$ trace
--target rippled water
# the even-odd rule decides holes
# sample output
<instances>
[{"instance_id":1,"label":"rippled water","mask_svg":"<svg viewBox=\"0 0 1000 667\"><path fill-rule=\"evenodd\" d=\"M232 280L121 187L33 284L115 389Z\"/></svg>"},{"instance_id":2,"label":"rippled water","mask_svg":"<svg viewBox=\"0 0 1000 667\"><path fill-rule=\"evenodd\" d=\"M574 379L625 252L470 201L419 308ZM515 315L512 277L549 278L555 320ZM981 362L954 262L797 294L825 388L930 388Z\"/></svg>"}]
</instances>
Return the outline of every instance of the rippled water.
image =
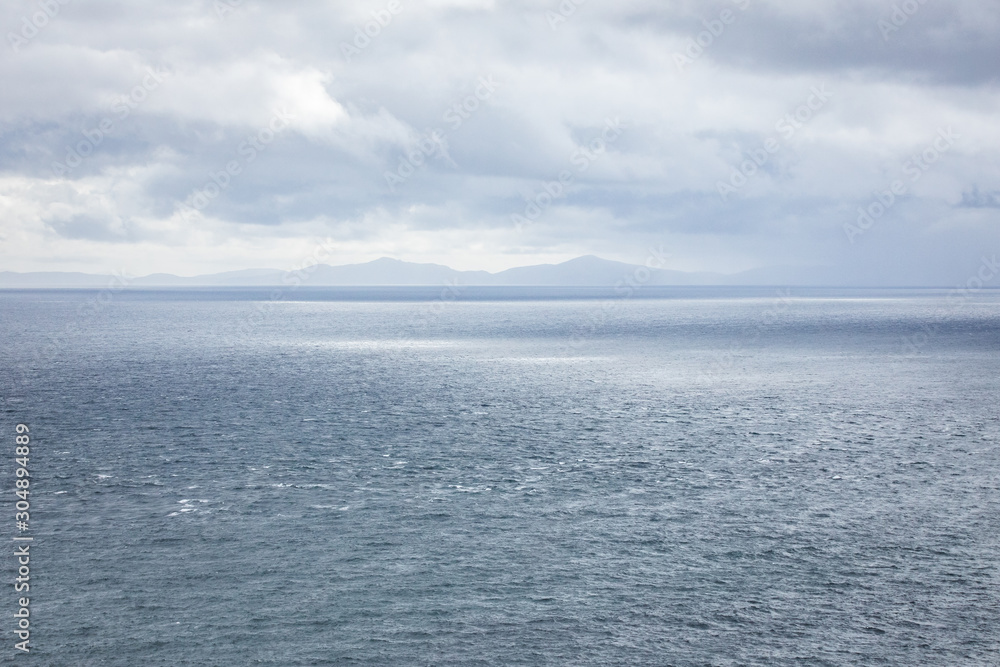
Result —
<instances>
[{"instance_id":1,"label":"rippled water","mask_svg":"<svg viewBox=\"0 0 1000 667\"><path fill-rule=\"evenodd\" d=\"M14 423L31 425L33 482L33 665L994 665L1000 663L1000 476L1000 295L985 294L945 308L942 294L926 292L801 292L664 290L621 302L600 294L472 292L459 301L442 301L434 291L302 292L274 303L264 292L135 292L103 298L96 292L0 292L2 425L12 439ZM16 597L8 586L0 608L7 628ZM14 505L6 492L2 505L12 535ZM1 465L10 488L12 452ZM13 578L13 558L3 558L4 577ZM0 655L14 655L8 631Z\"/></svg>"}]
</instances>

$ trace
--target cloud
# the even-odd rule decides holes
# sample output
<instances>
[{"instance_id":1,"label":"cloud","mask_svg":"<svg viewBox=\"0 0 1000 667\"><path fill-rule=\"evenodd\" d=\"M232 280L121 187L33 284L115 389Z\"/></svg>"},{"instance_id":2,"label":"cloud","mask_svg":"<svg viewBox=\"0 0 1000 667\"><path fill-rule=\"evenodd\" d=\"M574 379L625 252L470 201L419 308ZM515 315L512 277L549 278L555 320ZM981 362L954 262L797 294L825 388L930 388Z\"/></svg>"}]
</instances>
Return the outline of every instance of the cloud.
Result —
<instances>
[{"instance_id":1,"label":"cloud","mask_svg":"<svg viewBox=\"0 0 1000 667\"><path fill-rule=\"evenodd\" d=\"M640 262L649 243L671 243L678 268L710 271L805 263L938 280L1000 237L995 200L1000 184L997 74L1000 7L972 0L944 4L908 0L894 5L874 0L719 0L715 2L632 0L615 3L506 0L367 1L356 3L228 3L221 14L211 0L170 2L68 2L29 41L0 53L0 81L10 94L0 107L0 212L4 214L0 258L10 269L115 269L124 247L135 271L201 272L292 263L308 237L340 235L345 263L387 255L490 270L590 253ZM852 245L842 230L881 191L907 176L906 165L949 126L961 137L908 187L906 194L876 228ZM26 10L12 5L0 11L0 26L17 36ZM614 142L596 143L609 121L624 128ZM534 201L544 205L527 227L514 224ZM824 87L830 98L801 116L815 90ZM570 177L549 201L543 193L566 172ZM914 258L905 269L882 261L888 255ZM271 125L278 114L289 121L276 132ZM939 254L924 252L932 238ZM721 196L734 178L742 184Z\"/></svg>"}]
</instances>

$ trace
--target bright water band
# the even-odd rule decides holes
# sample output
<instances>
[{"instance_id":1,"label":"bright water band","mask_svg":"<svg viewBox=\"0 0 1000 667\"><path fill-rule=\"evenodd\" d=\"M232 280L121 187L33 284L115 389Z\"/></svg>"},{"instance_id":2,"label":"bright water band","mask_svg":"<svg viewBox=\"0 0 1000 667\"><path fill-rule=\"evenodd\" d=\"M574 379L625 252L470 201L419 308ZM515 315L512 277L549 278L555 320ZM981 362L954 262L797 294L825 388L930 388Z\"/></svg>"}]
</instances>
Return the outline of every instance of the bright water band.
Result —
<instances>
[{"instance_id":1,"label":"bright water band","mask_svg":"<svg viewBox=\"0 0 1000 667\"><path fill-rule=\"evenodd\" d=\"M0 375L3 414L28 421L40 444L32 449L31 471L46 481L30 499L44 521L31 528L44 546L41 593L29 607L45 631L32 639L32 660L51 665L394 665L997 664L996 553L999 519L1000 297L986 288L949 302L948 291L640 289L634 298L616 301L614 291L466 291L444 302L441 287L425 290L299 290L271 303L268 290L116 292L110 305L93 314L84 309L97 292L0 292L0 332L13 374Z\"/></svg>"}]
</instances>

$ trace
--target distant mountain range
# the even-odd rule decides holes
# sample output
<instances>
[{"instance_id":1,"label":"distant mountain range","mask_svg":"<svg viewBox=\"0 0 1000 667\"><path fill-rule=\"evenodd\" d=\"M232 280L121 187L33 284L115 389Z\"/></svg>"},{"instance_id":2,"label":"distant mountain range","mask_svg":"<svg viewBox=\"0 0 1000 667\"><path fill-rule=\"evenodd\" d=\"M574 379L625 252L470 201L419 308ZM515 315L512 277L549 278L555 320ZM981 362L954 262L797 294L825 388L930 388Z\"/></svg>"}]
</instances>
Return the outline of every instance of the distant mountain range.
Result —
<instances>
[{"instance_id":1,"label":"distant mountain range","mask_svg":"<svg viewBox=\"0 0 1000 667\"><path fill-rule=\"evenodd\" d=\"M480 271L458 271L442 265L411 263L384 257L367 263L339 266L317 265L296 273L270 269L253 269L187 277L159 273L126 280L107 275L61 272L20 273L0 271L0 288L99 288L126 283L126 287L256 287L297 285L312 287L353 286L427 286L451 284L477 286L611 287L627 281L643 286L669 286L836 285L823 270L785 268L749 271L731 275L652 269L592 256L584 256L563 263L519 267L495 273Z\"/></svg>"}]
</instances>

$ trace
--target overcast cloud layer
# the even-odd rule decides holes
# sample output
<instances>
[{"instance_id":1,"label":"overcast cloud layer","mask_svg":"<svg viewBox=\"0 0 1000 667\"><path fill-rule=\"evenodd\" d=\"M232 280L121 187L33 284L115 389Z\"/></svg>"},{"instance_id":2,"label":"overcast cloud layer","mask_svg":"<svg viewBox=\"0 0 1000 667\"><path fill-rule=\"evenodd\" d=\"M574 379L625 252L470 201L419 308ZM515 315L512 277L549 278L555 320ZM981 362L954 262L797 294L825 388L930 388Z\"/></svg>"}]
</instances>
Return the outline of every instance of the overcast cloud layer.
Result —
<instances>
[{"instance_id":1,"label":"overcast cloud layer","mask_svg":"<svg viewBox=\"0 0 1000 667\"><path fill-rule=\"evenodd\" d=\"M717 2L630 0L405 0L357 2L230 0L138 1L38 0L3 3L0 66L0 270L194 274L254 267L290 268L311 263L318 246L330 265L387 257L493 271L589 254L641 264L654 248L668 251L670 269L727 272L781 265L837 267L844 274L883 284L957 284L1000 250L1000 4L989 0L721 0Z\"/></svg>"}]
</instances>

